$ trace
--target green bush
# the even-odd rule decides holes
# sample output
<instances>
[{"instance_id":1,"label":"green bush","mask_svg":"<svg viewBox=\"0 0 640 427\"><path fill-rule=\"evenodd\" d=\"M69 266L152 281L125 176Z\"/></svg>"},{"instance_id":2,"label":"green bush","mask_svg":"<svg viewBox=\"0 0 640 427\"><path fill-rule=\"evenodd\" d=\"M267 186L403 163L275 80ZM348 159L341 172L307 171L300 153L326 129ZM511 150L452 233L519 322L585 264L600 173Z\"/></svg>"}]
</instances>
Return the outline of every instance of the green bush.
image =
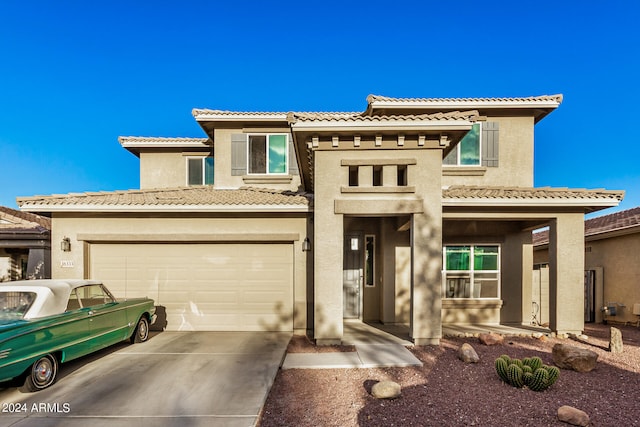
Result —
<instances>
[{"instance_id":1,"label":"green bush","mask_svg":"<svg viewBox=\"0 0 640 427\"><path fill-rule=\"evenodd\" d=\"M495 360L495 368L497 373L501 380L508 384L518 388L526 387L534 391L542 391L553 385L559 377L560 373L558 367L544 365L542 359L536 356L520 360L511 358L507 355L503 355Z\"/></svg>"}]
</instances>

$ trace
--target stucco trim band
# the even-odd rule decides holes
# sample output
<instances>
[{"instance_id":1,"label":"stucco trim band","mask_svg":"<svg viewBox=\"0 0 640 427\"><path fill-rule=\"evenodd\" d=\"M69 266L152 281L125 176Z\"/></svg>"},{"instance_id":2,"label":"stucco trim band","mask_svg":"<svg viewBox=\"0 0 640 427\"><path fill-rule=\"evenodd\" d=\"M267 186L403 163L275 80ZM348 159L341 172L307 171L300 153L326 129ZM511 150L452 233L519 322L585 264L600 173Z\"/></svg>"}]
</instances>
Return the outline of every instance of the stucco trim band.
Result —
<instances>
[{"instance_id":1,"label":"stucco trim band","mask_svg":"<svg viewBox=\"0 0 640 427\"><path fill-rule=\"evenodd\" d=\"M424 212L423 200L398 200L362 199L351 200L337 199L334 208L336 214L357 215L389 215L416 214Z\"/></svg>"},{"instance_id":2,"label":"stucco trim band","mask_svg":"<svg viewBox=\"0 0 640 427\"><path fill-rule=\"evenodd\" d=\"M133 242L139 243L146 242L178 242L201 243L236 242L292 242L300 240L300 233L224 233L204 234L200 233L196 234L185 233L173 234L130 234L78 234L77 240L94 243L105 242L120 242L118 243Z\"/></svg>"}]
</instances>

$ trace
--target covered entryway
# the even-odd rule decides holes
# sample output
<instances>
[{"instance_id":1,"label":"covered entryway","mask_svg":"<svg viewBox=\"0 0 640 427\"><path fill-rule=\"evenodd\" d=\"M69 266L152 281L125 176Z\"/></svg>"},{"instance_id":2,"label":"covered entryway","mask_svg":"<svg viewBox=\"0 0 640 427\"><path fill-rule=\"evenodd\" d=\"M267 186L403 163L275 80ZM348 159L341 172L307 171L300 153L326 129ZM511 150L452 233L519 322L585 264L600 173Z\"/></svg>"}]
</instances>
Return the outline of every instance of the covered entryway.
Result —
<instances>
[{"instance_id":1,"label":"covered entryway","mask_svg":"<svg viewBox=\"0 0 640 427\"><path fill-rule=\"evenodd\" d=\"M103 281L117 298L131 298L139 296L147 296L155 300L157 305L166 310L166 330L229 331L293 331L293 245L282 243L226 243L98 243L89 245L89 278Z\"/></svg>"}]
</instances>

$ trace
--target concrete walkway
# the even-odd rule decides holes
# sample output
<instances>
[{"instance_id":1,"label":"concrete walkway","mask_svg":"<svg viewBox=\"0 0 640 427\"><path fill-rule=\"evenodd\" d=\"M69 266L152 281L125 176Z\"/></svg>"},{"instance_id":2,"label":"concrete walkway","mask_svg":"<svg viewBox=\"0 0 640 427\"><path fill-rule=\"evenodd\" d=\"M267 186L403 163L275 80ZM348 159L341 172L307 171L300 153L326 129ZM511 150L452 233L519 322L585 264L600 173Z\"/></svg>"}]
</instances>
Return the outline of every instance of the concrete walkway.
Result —
<instances>
[{"instance_id":1,"label":"concrete walkway","mask_svg":"<svg viewBox=\"0 0 640 427\"><path fill-rule=\"evenodd\" d=\"M345 320L342 344L355 346L355 352L318 353L287 353L281 369L321 369L344 368L369 368L423 366L422 362L414 356L407 348L413 347L413 342L409 339L409 326L397 325L369 324L356 320ZM519 327L501 325L448 325L443 327L443 336L447 337L464 336L476 336L480 333L492 332L502 335L511 335L530 336L536 334L549 334L549 329L523 326Z\"/></svg>"},{"instance_id":2,"label":"concrete walkway","mask_svg":"<svg viewBox=\"0 0 640 427\"><path fill-rule=\"evenodd\" d=\"M396 327L385 331L362 322L345 320L344 326L343 345L354 345L356 352L316 353L287 353L281 369L319 369L352 368L406 367L411 366L423 366L422 362L413 355L406 347L412 347L413 343L408 338L408 328L405 332L402 327Z\"/></svg>"}]
</instances>

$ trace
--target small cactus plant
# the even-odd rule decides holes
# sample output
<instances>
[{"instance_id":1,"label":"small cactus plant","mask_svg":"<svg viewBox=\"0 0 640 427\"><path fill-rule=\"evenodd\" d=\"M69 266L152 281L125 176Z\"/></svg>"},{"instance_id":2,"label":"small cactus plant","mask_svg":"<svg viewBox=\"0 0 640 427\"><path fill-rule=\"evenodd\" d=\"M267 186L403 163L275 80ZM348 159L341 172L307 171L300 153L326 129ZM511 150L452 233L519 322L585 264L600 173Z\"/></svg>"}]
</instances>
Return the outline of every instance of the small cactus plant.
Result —
<instances>
[{"instance_id":1,"label":"small cactus plant","mask_svg":"<svg viewBox=\"0 0 640 427\"><path fill-rule=\"evenodd\" d=\"M556 382L559 377L560 372L557 367L544 365L541 358L536 356L520 360L511 358L507 355L503 355L495 360L495 366L498 376L506 383L518 388L521 388L525 386L534 391L542 391L551 386Z\"/></svg>"}]
</instances>

